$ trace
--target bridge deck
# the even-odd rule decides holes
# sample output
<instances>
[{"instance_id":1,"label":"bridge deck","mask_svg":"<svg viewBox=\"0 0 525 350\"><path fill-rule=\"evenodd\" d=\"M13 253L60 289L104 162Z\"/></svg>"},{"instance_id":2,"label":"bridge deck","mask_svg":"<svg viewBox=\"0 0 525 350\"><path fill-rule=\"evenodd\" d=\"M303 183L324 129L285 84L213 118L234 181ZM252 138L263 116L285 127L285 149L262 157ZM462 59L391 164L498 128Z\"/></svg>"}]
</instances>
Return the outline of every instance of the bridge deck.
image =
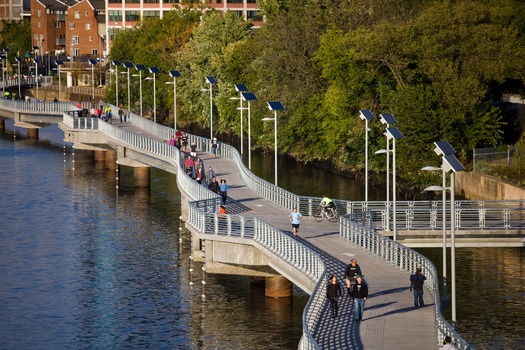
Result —
<instances>
[{"instance_id":1,"label":"bridge deck","mask_svg":"<svg viewBox=\"0 0 525 350\"><path fill-rule=\"evenodd\" d=\"M427 306L420 309L414 309L412 294L409 290L409 277L406 273L363 251L340 237L338 223L317 222L312 218L304 217L301 221L298 240L319 253L327 266L329 274L336 274L339 281L343 282L344 270L351 257L356 257L369 285L369 298L366 303L363 323L353 322L353 307L346 293L340 305L340 316L333 320L329 315L328 305L324 311L325 316L315 335L316 339L323 349L384 349L393 347L407 349L437 349L437 329L435 325L435 310L433 300L427 291L426 296ZM226 179L230 187L229 195L233 200L226 205L229 214L256 216L291 235L291 225L288 218L289 211L260 197L250 190L235 170L234 162L220 157L216 158L207 153L197 153L203 161L206 171L210 165L216 173L217 179ZM412 338L413 334L417 339Z\"/></svg>"},{"instance_id":2,"label":"bridge deck","mask_svg":"<svg viewBox=\"0 0 525 350\"><path fill-rule=\"evenodd\" d=\"M435 323L435 305L427 289L425 293L426 307L414 309L412 294L409 290L409 276L404 272L390 265L341 238L338 231L338 223L318 222L309 217L304 217L301 221L298 241L317 252L325 262L329 274L335 274L338 278L339 282L343 283L344 270L351 257L356 257L369 286L369 298L366 303L363 322L354 322L353 313L354 309L343 285L344 296L340 303L340 316L334 320L330 316L328 303L325 307L323 321L319 324L314 336L322 349L378 349L399 348L416 350L437 348L437 329ZM277 228L291 235L291 225L288 218L290 212L259 196L249 189L239 174L233 161L204 152L198 152L198 156L203 160L206 173L210 165L214 169L218 181L225 178L229 186L229 200L226 206L229 214L236 215L257 216ZM158 138L131 124L120 124L113 118L114 125L147 137Z\"/></svg>"}]
</instances>

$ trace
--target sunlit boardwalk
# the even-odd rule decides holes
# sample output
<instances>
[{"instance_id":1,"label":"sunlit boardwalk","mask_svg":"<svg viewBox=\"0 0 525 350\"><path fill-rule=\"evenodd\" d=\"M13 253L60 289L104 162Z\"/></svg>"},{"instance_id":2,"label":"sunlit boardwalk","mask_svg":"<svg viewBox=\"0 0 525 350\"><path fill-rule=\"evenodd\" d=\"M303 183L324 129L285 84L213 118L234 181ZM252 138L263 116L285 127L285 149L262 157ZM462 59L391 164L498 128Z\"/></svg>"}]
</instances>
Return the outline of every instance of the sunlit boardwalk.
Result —
<instances>
[{"instance_id":1,"label":"sunlit boardwalk","mask_svg":"<svg viewBox=\"0 0 525 350\"><path fill-rule=\"evenodd\" d=\"M425 291L426 307L414 309L412 294L409 290L409 275L401 270L387 264L380 259L362 250L340 237L338 223L316 222L312 217L304 217L301 221L298 241L316 251L321 255L328 269L328 275L336 274L340 283L344 281L344 270L351 257L356 257L369 285L369 298L365 305L364 321L358 323L353 320L353 306L350 302L343 285L344 296L340 305L340 315L335 319L330 317L328 302L324 309L322 319L313 335L323 349L381 349L398 348L419 350L437 348L437 331L435 323L435 305L429 292ZM206 168L212 165L218 180L226 179L230 187L229 195L233 200L227 204L228 213L258 217L292 236L291 227L288 217L289 211L262 198L249 189L237 172L234 162L221 157L215 158L210 154L198 152L198 156L203 160ZM417 342L413 339L417 333Z\"/></svg>"}]
</instances>

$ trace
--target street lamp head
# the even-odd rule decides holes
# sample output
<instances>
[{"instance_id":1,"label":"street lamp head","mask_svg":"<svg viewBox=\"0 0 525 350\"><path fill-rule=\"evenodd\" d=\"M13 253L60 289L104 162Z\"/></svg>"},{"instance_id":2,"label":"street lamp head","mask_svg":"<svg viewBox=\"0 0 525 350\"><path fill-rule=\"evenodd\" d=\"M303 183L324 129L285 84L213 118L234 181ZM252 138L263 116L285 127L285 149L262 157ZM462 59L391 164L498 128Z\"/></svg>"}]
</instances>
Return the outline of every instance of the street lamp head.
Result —
<instances>
[{"instance_id":1,"label":"street lamp head","mask_svg":"<svg viewBox=\"0 0 525 350\"><path fill-rule=\"evenodd\" d=\"M426 171L437 171L442 170L442 168L433 166L426 166L422 168L419 170Z\"/></svg>"},{"instance_id":2,"label":"street lamp head","mask_svg":"<svg viewBox=\"0 0 525 350\"><path fill-rule=\"evenodd\" d=\"M177 70L170 70L169 73L170 76L174 78L180 77L180 72Z\"/></svg>"},{"instance_id":3,"label":"street lamp head","mask_svg":"<svg viewBox=\"0 0 525 350\"><path fill-rule=\"evenodd\" d=\"M273 121L276 119L274 118L264 117L266 118L262 118L262 121Z\"/></svg>"},{"instance_id":4,"label":"street lamp head","mask_svg":"<svg viewBox=\"0 0 525 350\"><path fill-rule=\"evenodd\" d=\"M439 156L449 155L454 154L456 153L452 146L447 142L445 141L437 141L439 142L434 142L435 146L434 152Z\"/></svg>"},{"instance_id":5,"label":"street lamp head","mask_svg":"<svg viewBox=\"0 0 525 350\"><path fill-rule=\"evenodd\" d=\"M383 113L381 114L380 115L380 120L382 124L389 124L387 125L393 124L397 124L397 121L392 114L388 113Z\"/></svg>"},{"instance_id":6,"label":"street lamp head","mask_svg":"<svg viewBox=\"0 0 525 350\"><path fill-rule=\"evenodd\" d=\"M216 84L219 82L212 76L207 76L205 77L206 83L211 84Z\"/></svg>"},{"instance_id":7,"label":"street lamp head","mask_svg":"<svg viewBox=\"0 0 525 350\"><path fill-rule=\"evenodd\" d=\"M448 189L441 186L437 186L433 185L435 186L430 186L423 189L423 191L432 192L440 191L445 191Z\"/></svg>"},{"instance_id":8,"label":"street lamp head","mask_svg":"<svg viewBox=\"0 0 525 350\"><path fill-rule=\"evenodd\" d=\"M239 92L244 92L249 90L247 86L244 84L234 84L235 88L236 91Z\"/></svg>"},{"instance_id":9,"label":"street lamp head","mask_svg":"<svg viewBox=\"0 0 525 350\"><path fill-rule=\"evenodd\" d=\"M285 110L285 108L283 104L279 101L268 101L267 104L268 104L268 108L273 111L281 110Z\"/></svg>"},{"instance_id":10,"label":"street lamp head","mask_svg":"<svg viewBox=\"0 0 525 350\"><path fill-rule=\"evenodd\" d=\"M384 149L379 149L381 150L377 150L377 151L373 153L378 154L384 154L389 152L388 150Z\"/></svg>"},{"instance_id":11,"label":"street lamp head","mask_svg":"<svg viewBox=\"0 0 525 350\"><path fill-rule=\"evenodd\" d=\"M147 77L143 80L153 80L155 79L151 77Z\"/></svg>"},{"instance_id":12,"label":"street lamp head","mask_svg":"<svg viewBox=\"0 0 525 350\"><path fill-rule=\"evenodd\" d=\"M370 120L374 119L374 115L373 114L370 110L366 109L364 109L359 111L360 113L360 118L363 120Z\"/></svg>"}]
</instances>

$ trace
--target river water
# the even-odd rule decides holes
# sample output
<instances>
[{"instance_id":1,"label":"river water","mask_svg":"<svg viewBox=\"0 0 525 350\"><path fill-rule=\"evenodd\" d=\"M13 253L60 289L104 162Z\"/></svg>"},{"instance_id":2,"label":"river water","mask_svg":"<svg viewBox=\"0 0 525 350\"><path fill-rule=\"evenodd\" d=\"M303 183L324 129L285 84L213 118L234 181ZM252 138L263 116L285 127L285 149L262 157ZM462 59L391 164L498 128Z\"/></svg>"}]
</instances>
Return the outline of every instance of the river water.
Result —
<instances>
[{"instance_id":1,"label":"river water","mask_svg":"<svg viewBox=\"0 0 525 350\"><path fill-rule=\"evenodd\" d=\"M116 177L130 178L131 174L109 170L94 162L89 152L78 152L62 142L63 134L56 126L40 130L40 140L29 140L20 135L13 137L12 122L6 121L6 132L0 132L0 279L0 349L295 349L302 332L301 315L309 296L295 287L292 299L265 299L264 289L254 285L245 277L204 274L201 263L194 262L190 255L189 235L180 222L180 197L174 175L153 169L150 190L137 190L125 184L116 189ZM457 250L458 331L478 349L524 349L525 338L523 248L463 248ZM281 186L300 194L318 196L324 193L335 198L363 199L363 185L311 166L306 166L283 158L279 165ZM253 153L253 172L273 182L273 155ZM436 265L441 272L441 249L421 249ZM370 189L369 199L382 199L384 190Z\"/></svg>"}]
</instances>

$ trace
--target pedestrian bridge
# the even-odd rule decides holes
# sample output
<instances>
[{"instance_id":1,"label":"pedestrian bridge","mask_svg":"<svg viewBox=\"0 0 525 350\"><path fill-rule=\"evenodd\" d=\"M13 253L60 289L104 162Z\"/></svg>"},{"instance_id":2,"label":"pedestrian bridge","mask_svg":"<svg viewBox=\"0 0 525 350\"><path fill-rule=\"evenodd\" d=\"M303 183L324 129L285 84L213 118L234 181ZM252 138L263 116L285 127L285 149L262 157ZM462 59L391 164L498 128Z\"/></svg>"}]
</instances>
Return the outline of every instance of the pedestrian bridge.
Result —
<instances>
[{"instance_id":1,"label":"pedestrian bridge","mask_svg":"<svg viewBox=\"0 0 525 350\"><path fill-rule=\"evenodd\" d=\"M201 255L208 272L246 274L271 278L281 274L311 295L303 314L303 336L299 345L299 349L322 349L389 348L393 344L407 349L436 348L446 335L450 335L459 349L469 349L469 345L442 316L439 288L439 277L433 264L422 255L380 233L389 229L379 226L389 209L386 203L337 201L342 216L339 223L316 223L312 217L320 198L297 195L271 184L255 175L245 167L237 150L229 145L221 145L217 159L209 155L210 140L190 135L190 142L195 141L205 166L212 165L219 178L227 178L231 188L229 195L233 199L228 204L229 215L218 216L220 197L185 174L179 150L165 142L175 131L132 114L129 124L103 122L97 119L76 117L78 108L70 104L68 111L59 116L57 122L64 131L66 141L73 142L75 147L115 152L117 163L141 168L156 167L176 174L179 188L187 206L183 208L187 227L192 231L194 252ZM364 323L352 322L352 306L347 298L343 298L341 317L330 319L325 294L325 284L330 274L336 274L342 282L344 268L351 257L357 257L370 287L370 293L365 310ZM429 202L408 202L405 206L398 202L397 223L402 226L401 216L429 218L426 230L442 232L438 222L439 204ZM427 278L425 294L427 307L414 311L411 295L408 291L408 274L421 266ZM511 205L499 201L497 208L509 220L499 220L510 227L499 227L499 232L523 225L520 211L523 203L519 202ZM305 217L301 223L300 238L295 240L290 234L288 212L296 206ZM464 201L463 206L483 205L484 209L491 207L492 202ZM415 220L408 228L420 227L425 220ZM419 340L417 344L410 340L413 333L418 333ZM53 103L40 103L51 108L57 108ZM42 116L50 116L52 112L41 111ZM8 110L8 106L0 104L0 110ZM470 222L476 222L469 211ZM399 238L404 230L399 225ZM28 110L17 110L23 114Z\"/></svg>"}]
</instances>

